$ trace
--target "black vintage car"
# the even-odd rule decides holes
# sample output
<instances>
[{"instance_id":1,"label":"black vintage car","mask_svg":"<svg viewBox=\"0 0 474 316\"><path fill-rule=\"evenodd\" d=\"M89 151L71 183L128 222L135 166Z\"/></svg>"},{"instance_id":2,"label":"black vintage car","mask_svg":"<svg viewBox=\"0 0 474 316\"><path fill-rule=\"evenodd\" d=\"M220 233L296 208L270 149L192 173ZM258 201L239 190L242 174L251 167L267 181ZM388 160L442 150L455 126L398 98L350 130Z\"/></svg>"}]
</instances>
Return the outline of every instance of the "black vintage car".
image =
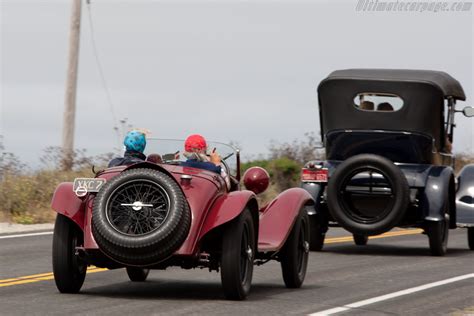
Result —
<instances>
[{"instance_id":1,"label":"black vintage car","mask_svg":"<svg viewBox=\"0 0 474 316\"><path fill-rule=\"evenodd\" d=\"M456 110L456 102L465 100L465 94L459 82L445 72L419 70L365 69L351 69L332 72L318 87L321 133L326 155L326 161L309 161L302 170L302 187L312 195L316 202L315 208L311 212L311 250L322 250L325 234L330 226L341 226L353 234L356 245L366 245L369 236L381 234L395 227L421 227L428 236L431 255L445 255L447 249L448 231L459 226L471 227L468 232L471 250L474 244L474 165L466 166L456 180L453 169L454 161L452 149L455 112L463 112L466 117L474 116L474 108L468 106L462 111ZM462 224L456 221L462 218Z\"/></svg>"}]
</instances>

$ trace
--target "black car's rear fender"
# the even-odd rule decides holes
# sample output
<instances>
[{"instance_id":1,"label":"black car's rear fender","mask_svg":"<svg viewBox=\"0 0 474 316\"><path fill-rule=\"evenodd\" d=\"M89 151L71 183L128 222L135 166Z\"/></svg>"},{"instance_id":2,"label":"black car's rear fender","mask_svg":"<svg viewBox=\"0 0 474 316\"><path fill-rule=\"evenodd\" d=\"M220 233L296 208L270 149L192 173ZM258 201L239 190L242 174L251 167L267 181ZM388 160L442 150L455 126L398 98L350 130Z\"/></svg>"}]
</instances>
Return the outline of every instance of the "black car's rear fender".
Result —
<instances>
[{"instance_id":1,"label":"black car's rear fender","mask_svg":"<svg viewBox=\"0 0 474 316\"><path fill-rule=\"evenodd\" d=\"M454 180L453 169L450 167L436 166L432 166L427 174L425 186L420 195L420 205L422 209L425 221L440 221L445 219L445 205L448 203L450 218L450 228L456 228L456 207L454 203Z\"/></svg>"}]
</instances>

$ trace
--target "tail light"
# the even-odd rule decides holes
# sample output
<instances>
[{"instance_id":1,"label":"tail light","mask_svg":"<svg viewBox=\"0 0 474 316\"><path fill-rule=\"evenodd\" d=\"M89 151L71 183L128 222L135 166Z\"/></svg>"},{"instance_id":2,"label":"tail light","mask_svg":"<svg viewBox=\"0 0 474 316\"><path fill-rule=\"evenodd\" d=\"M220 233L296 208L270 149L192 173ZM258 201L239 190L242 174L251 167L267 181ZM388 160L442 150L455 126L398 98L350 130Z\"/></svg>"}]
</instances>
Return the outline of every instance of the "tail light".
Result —
<instances>
[{"instance_id":1,"label":"tail light","mask_svg":"<svg viewBox=\"0 0 474 316\"><path fill-rule=\"evenodd\" d=\"M301 179L301 181L306 182L313 182L324 183L328 182L328 169L317 166L316 168L302 168Z\"/></svg>"}]
</instances>

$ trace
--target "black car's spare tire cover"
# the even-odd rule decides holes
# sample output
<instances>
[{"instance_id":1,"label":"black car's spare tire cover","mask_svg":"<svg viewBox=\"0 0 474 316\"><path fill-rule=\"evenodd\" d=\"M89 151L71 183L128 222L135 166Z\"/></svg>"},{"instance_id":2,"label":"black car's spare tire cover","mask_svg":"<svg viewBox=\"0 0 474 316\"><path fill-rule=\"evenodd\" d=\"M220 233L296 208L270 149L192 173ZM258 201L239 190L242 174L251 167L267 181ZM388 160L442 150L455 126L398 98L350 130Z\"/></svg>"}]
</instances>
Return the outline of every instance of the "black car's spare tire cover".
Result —
<instances>
[{"instance_id":1,"label":"black car's spare tire cover","mask_svg":"<svg viewBox=\"0 0 474 316\"><path fill-rule=\"evenodd\" d=\"M338 166L329 180L327 191L327 199L329 210L334 219L344 228L354 234L369 235L376 235L387 231L399 224L407 210L409 202L409 187L406 178L401 170L391 161L381 156L370 154L360 154L347 159ZM377 188L372 181L372 175L377 175L384 183ZM354 180L357 176L363 174L371 176L367 179L358 183ZM365 206L357 207L355 200L365 201Z\"/></svg>"},{"instance_id":2,"label":"black car's spare tire cover","mask_svg":"<svg viewBox=\"0 0 474 316\"><path fill-rule=\"evenodd\" d=\"M98 193L94 201L92 220L92 229L93 235L99 247L106 255L115 260L126 265L143 266L154 264L168 257L181 246L186 238L190 228L191 216L188 204L181 189L174 179L163 172L151 169L138 168L125 171L119 175L109 180Z\"/></svg>"}]
</instances>

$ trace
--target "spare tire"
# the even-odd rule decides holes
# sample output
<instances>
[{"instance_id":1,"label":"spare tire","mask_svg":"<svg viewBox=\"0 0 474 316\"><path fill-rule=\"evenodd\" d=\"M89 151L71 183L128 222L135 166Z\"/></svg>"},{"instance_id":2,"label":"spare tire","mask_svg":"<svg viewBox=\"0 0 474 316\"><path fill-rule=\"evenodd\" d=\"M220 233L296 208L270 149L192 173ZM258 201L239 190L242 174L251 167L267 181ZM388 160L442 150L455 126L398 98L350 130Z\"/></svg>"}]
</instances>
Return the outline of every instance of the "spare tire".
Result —
<instances>
[{"instance_id":1,"label":"spare tire","mask_svg":"<svg viewBox=\"0 0 474 316\"><path fill-rule=\"evenodd\" d=\"M190 228L191 216L187 202L181 189L174 179L163 172L151 169L138 168L125 171L107 182L97 195L94 201L92 220L92 229L93 235L101 251L114 260L127 265L138 266L144 266L156 263L168 257L179 248L186 238Z\"/></svg>"},{"instance_id":2,"label":"spare tire","mask_svg":"<svg viewBox=\"0 0 474 316\"><path fill-rule=\"evenodd\" d=\"M362 154L351 157L340 164L336 169L329 181L327 191L328 207L333 218L345 229L357 235L376 235L387 231L399 224L407 210L409 202L409 187L406 178L401 170L391 161L381 156L370 154ZM379 177L373 180L373 176Z\"/></svg>"}]
</instances>

